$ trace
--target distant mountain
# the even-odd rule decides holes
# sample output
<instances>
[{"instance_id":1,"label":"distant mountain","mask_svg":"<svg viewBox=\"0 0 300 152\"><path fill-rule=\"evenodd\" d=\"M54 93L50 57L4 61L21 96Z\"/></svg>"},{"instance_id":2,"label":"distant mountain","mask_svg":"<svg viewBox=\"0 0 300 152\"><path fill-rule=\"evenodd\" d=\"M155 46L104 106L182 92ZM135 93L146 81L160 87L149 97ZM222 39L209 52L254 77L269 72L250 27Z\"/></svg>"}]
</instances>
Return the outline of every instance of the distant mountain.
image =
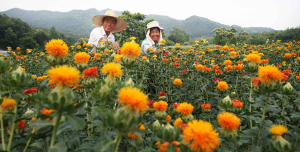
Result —
<instances>
[{"instance_id":1,"label":"distant mountain","mask_svg":"<svg viewBox=\"0 0 300 152\"><path fill-rule=\"evenodd\" d=\"M92 9L84 10L73 10L68 12L46 11L45 10L39 11L35 11L23 10L18 8L14 8L3 12L0 12L0 14L5 14L11 17L19 18L30 25L38 27L43 27L50 28L53 26L59 31L67 33L73 33L77 38L84 37L89 37L91 30L95 27L92 22L92 17L95 15L104 14L107 9L101 10ZM157 21L165 30L165 34L168 36L170 32L174 27L178 27L186 31L188 35L192 38L208 37L212 37L213 33L212 32L213 29L223 27L230 28L230 26L209 20L209 19L197 16L192 16L184 20L178 20L167 16L157 15L147 15L146 20L152 18ZM249 27L245 28L237 25L233 25L239 32L243 28L250 33L264 32L275 31L271 28L261 27ZM123 12L116 11L117 15L121 15Z\"/></svg>"}]
</instances>

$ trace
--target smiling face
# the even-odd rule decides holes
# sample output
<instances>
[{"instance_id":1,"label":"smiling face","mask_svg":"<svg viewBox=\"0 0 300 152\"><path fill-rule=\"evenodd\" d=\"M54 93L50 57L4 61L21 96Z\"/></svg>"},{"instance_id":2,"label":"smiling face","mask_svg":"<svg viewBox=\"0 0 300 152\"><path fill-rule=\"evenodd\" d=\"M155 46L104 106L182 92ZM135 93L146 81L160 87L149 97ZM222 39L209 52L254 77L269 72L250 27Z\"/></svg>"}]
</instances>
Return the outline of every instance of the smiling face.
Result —
<instances>
[{"instance_id":1,"label":"smiling face","mask_svg":"<svg viewBox=\"0 0 300 152\"><path fill-rule=\"evenodd\" d=\"M155 27L157 28L150 29L150 38L155 42L157 42L160 37L160 32L159 28Z\"/></svg>"},{"instance_id":2,"label":"smiling face","mask_svg":"<svg viewBox=\"0 0 300 152\"><path fill-rule=\"evenodd\" d=\"M109 34L116 24L116 19L112 17L107 16L103 21L103 25L104 31L105 31L108 36Z\"/></svg>"}]
</instances>

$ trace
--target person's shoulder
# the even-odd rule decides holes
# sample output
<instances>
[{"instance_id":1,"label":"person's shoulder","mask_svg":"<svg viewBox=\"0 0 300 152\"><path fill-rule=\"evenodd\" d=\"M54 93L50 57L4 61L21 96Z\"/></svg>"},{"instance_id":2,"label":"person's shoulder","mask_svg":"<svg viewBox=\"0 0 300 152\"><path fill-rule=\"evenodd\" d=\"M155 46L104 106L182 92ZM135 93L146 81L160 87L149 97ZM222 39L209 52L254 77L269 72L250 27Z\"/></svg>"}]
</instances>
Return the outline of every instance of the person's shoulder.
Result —
<instances>
[{"instance_id":1,"label":"person's shoulder","mask_svg":"<svg viewBox=\"0 0 300 152\"><path fill-rule=\"evenodd\" d=\"M91 31L94 32L101 32L101 27L96 27Z\"/></svg>"},{"instance_id":2,"label":"person's shoulder","mask_svg":"<svg viewBox=\"0 0 300 152\"><path fill-rule=\"evenodd\" d=\"M142 44L142 45L147 43L147 39L144 39L141 44Z\"/></svg>"}]
</instances>

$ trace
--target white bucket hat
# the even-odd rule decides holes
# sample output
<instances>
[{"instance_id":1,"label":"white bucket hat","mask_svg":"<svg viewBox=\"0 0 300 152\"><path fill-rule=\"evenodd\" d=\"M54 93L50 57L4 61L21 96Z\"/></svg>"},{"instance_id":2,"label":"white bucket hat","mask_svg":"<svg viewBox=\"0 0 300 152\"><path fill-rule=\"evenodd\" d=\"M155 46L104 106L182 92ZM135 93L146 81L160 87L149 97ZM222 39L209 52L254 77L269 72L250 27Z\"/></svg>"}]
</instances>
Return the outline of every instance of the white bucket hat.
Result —
<instances>
[{"instance_id":1,"label":"white bucket hat","mask_svg":"<svg viewBox=\"0 0 300 152\"><path fill-rule=\"evenodd\" d=\"M154 27L158 27L161 31L162 32L165 30L161 27L160 27L158 22L156 21L151 21L153 22L149 22L147 25L147 28L145 32L146 35L148 31L148 30Z\"/></svg>"},{"instance_id":2,"label":"white bucket hat","mask_svg":"<svg viewBox=\"0 0 300 152\"><path fill-rule=\"evenodd\" d=\"M112 30L111 31L112 33L117 32L119 32L123 30L127 27L127 23L123 20L117 17L117 13L116 15L115 11L111 10L107 10L104 15L95 15L92 19L93 24L98 27L101 27L103 24L103 18L109 16L115 18L117 20L116 24Z\"/></svg>"}]
</instances>

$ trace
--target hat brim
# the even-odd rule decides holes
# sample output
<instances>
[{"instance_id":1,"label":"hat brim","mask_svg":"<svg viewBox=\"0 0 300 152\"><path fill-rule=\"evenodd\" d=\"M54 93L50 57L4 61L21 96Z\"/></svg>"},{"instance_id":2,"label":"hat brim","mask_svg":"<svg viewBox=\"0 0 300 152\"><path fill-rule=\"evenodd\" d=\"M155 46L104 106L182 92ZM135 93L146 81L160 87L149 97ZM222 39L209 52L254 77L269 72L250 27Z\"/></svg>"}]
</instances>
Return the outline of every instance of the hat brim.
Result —
<instances>
[{"instance_id":1,"label":"hat brim","mask_svg":"<svg viewBox=\"0 0 300 152\"><path fill-rule=\"evenodd\" d=\"M115 18L117 21L116 25L114 27L111 31L112 33L119 32L123 30L127 27L127 23L124 20L114 16L109 16ZM110 15L97 15L93 17L92 20L93 24L98 27L104 26L103 25L103 21L102 23L103 18L108 16Z\"/></svg>"},{"instance_id":2,"label":"hat brim","mask_svg":"<svg viewBox=\"0 0 300 152\"><path fill-rule=\"evenodd\" d=\"M150 31L150 29L155 27L159 28L162 33L164 32L164 28L163 28L159 26L150 26L152 27L148 27L145 32L146 36L149 29Z\"/></svg>"}]
</instances>

